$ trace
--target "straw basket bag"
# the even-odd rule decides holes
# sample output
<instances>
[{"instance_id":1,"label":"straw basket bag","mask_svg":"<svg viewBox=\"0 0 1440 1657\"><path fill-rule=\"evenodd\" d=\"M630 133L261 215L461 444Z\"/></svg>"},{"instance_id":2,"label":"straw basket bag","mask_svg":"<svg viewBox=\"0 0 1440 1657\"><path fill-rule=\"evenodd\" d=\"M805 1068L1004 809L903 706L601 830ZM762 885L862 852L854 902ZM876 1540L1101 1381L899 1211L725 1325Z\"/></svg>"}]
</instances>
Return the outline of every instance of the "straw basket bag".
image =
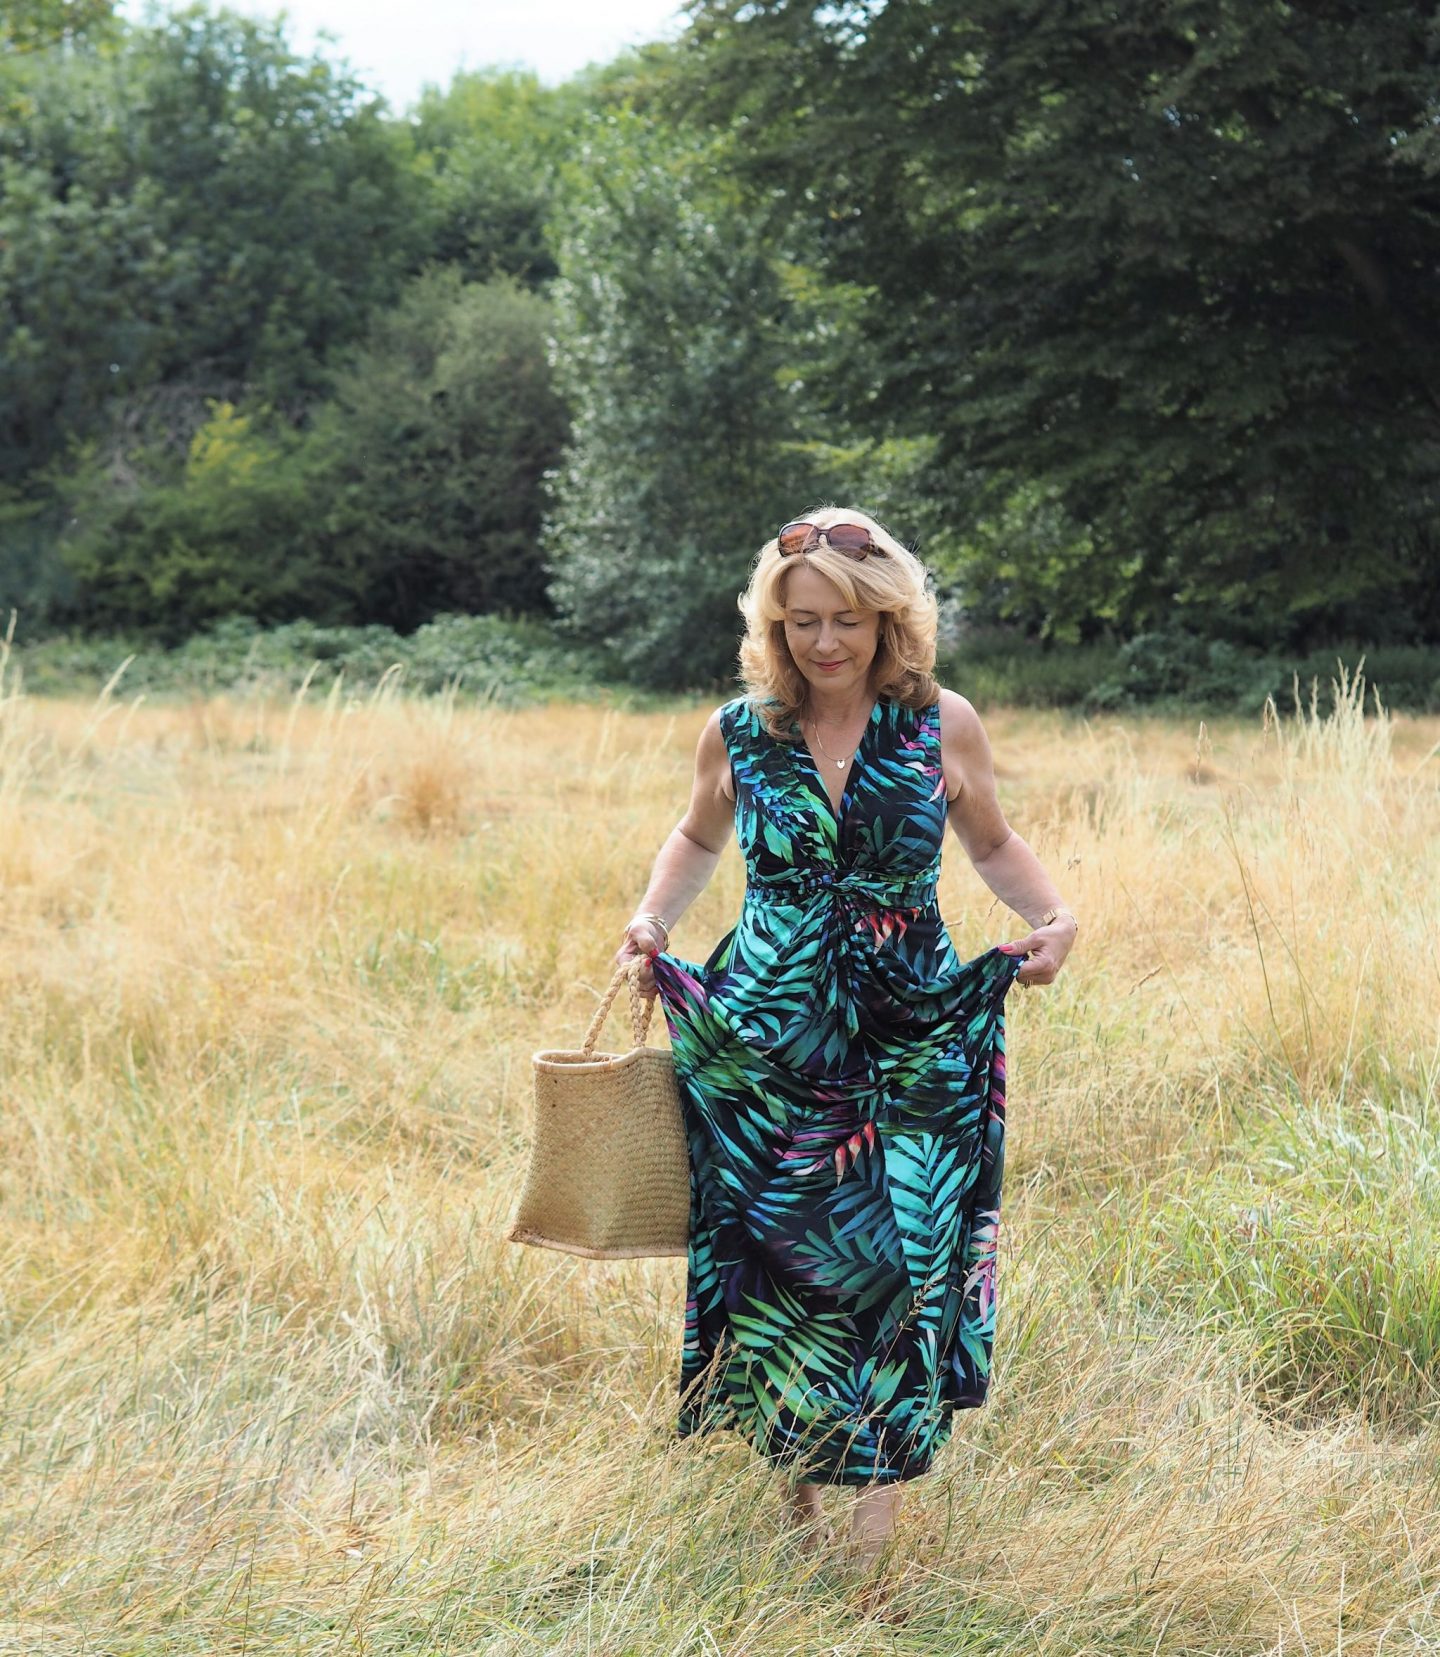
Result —
<instances>
[{"instance_id":1,"label":"straw basket bag","mask_svg":"<svg viewBox=\"0 0 1440 1657\"><path fill-rule=\"evenodd\" d=\"M527 1179L509 1233L510 1241L549 1247L593 1258L685 1255L688 1241L690 1177L688 1151L671 1052L644 1044L654 1004L640 993L636 979L639 958L618 968L578 1050L546 1050L535 1053L533 1134ZM621 1056L594 1050L601 1028L623 982L627 982L636 1047Z\"/></svg>"}]
</instances>

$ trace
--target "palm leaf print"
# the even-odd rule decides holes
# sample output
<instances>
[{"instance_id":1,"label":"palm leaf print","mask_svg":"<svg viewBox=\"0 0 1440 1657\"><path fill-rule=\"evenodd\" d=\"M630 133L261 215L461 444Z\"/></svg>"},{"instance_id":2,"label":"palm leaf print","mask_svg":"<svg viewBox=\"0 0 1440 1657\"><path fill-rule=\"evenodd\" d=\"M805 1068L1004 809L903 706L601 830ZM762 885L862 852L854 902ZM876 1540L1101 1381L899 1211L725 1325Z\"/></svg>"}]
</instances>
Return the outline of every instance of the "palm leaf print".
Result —
<instances>
[{"instance_id":1,"label":"palm leaf print","mask_svg":"<svg viewBox=\"0 0 1440 1657\"><path fill-rule=\"evenodd\" d=\"M955 1410L979 1406L988 1397L997 1314L996 1263L1005 1127L1004 999L1022 960L995 949L962 963L940 918L934 895L946 819L938 703L919 709L877 699L836 809L803 742L774 739L750 700L738 697L720 710L736 795L735 825L748 879L741 915L702 963L661 952L653 965L675 1060L691 1162L691 1221L676 1427L680 1435L738 1429L772 1462L804 1466L806 1478L856 1485L925 1473L950 1434Z\"/></svg>"}]
</instances>

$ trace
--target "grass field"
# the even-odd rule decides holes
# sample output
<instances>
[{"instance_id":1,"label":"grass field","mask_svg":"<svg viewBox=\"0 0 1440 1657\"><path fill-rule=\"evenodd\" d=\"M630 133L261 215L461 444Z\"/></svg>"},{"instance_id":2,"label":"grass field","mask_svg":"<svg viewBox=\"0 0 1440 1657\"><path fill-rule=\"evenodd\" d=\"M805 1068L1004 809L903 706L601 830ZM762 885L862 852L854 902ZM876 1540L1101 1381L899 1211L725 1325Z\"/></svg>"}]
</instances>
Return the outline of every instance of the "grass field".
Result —
<instances>
[{"instance_id":1,"label":"grass field","mask_svg":"<svg viewBox=\"0 0 1440 1657\"><path fill-rule=\"evenodd\" d=\"M1378 719L1353 687L1297 717L1218 726L989 711L1003 803L1083 918L1079 944L1056 986L1009 998L1010 1104L994 1388L902 1505L897 1625L860 1615L843 1568L787 1558L779 1542L777 1479L739 1438L671 1439L684 1262L589 1263L503 1240L525 1159L532 1050L577 1043L660 841L682 811L703 706L636 714L582 704L511 710L376 695L168 706L27 698L12 682L0 706L0 871L4 892L0 1210L0 1652L100 1654L778 1653L1416 1653L1440 1650L1440 719ZM1023 933L950 844L941 905L962 956ZM744 875L733 845L672 947L700 959L737 912Z\"/></svg>"}]
</instances>

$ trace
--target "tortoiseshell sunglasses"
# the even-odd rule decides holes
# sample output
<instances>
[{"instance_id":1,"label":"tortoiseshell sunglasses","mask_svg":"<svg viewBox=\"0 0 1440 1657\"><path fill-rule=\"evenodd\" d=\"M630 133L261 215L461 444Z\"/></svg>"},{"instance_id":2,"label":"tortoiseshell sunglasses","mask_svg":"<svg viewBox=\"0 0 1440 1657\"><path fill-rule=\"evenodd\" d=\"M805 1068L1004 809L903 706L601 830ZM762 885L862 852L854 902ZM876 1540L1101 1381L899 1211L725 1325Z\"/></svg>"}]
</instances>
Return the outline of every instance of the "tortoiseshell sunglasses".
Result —
<instances>
[{"instance_id":1,"label":"tortoiseshell sunglasses","mask_svg":"<svg viewBox=\"0 0 1440 1657\"><path fill-rule=\"evenodd\" d=\"M883 551L866 526L850 523L838 523L822 528L805 521L791 521L778 530L777 540L780 556L787 556L807 552L823 540L828 547L856 560L862 560L872 552L883 555Z\"/></svg>"}]
</instances>

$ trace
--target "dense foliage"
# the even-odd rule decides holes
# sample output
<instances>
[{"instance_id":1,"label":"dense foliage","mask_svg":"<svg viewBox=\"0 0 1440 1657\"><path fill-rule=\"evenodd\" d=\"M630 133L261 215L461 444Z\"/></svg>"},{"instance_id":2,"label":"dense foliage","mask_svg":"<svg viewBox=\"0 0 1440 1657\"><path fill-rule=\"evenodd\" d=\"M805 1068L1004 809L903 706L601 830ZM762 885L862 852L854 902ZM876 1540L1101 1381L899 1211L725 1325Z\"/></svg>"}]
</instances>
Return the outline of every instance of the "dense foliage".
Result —
<instances>
[{"instance_id":1,"label":"dense foliage","mask_svg":"<svg viewBox=\"0 0 1440 1657\"><path fill-rule=\"evenodd\" d=\"M554 599L574 632L607 641L644 681L659 684L722 678L733 665L737 595L760 544L787 513L808 505L815 469L801 451L797 416L804 413L799 388L782 389L788 307L775 264L739 202L699 152L678 149L639 118L610 117L588 129L572 170L558 233L557 352L561 384L574 415L574 432L554 492L547 544L555 568Z\"/></svg>"},{"instance_id":2,"label":"dense foliage","mask_svg":"<svg viewBox=\"0 0 1440 1657\"><path fill-rule=\"evenodd\" d=\"M217 617L240 612L270 621L307 617L332 623L387 622L408 629L441 610L530 612L544 608L545 571L538 553L541 478L555 460L567 425L547 364L548 305L507 278L468 284L449 266L418 276L335 368L330 396L304 432L296 432L260 404L250 416L216 401L177 469L163 452L132 453L129 463L144 475L122 483L94 449L65 486L71 525L60 546L61 561L75 582L66 608L78 618L151 629L174 639Z\"/></svg>"},{"instance_id":3,"label":"dense foliage","mask_svg":"<svg viewBox=\"0 0 1440 1657\"><path fill-rule=\"evenodd\" d=\"M1138 9L1036 1L700 0L692 57L674 108L729 135L733 167L780 222L805 219L822 264L870 284L865 324L882 364L874 417L939 439L930 487L971 515L1015 513L1017 483L1041 487L1022 515L1062 508L1075 531L1006 527L1043 556L997 603L1029 623L1217 624L1260 638L1315 639L1350 621L1376 636L1433 638L1440 629L1440 135L1435 122L1440 40L1426 11L1392 0L1361 8L1334 0L1305 5L1166 0ZM983 537L974 576L985 579L992 559Z\"/></svg>"},{"instance_id":4,"label":"dense foliage","mask_svg":"<svg viewBox=\"0 0 1440 1657\"><path fill-rule=\"evenodd\" d=\"M507 706L554 698L592 697L601 665L583 648L559 646L544 622L494 616L440 615L404 636L386 625L330 626L299 620L268 627L238 613L194 631L180 644L168 647L142 635L53 635L11 650L7 669L31 693L95 696L110 684L118 694L182 699L219 694L367 696L389 686L420 694L456 692ZM616 700L635 701L635 692L624 692Z\"/></svg>"},{"instance_id":5,"label":"dense foliage","mask_svg":"<svg viewBox=\"0 0 1440 1657\"><path fill-rule=\"evenodd\" d=\"M937 577L951 649L987 637L1095 647L1108 667L1046 668L1093 703L1205 687L1222 699L1339 645L1419 651L1440 642L1440 138L1434 117L1440 37L1411 7L1161 0L1138 11L1027 0L692 0L687 34L548 89L524 72L463 72L397 113L343 68L291 50L285 27L199 4L139 25L118 20L106 0L17 0L0 18L0 604L19 608L21 632L121 629L172 644L222 617L413 629L444 613L549 617L619 674L658 686L718 684L734 666L737 587L774 524L822 498L868 507L922 553Z\"/></svg>"},{"instance_id":6,"label":"dense foliage","mask_svg":"<svg viewBox=\"0 0 1440 1657\"><path fill-rule=\"evenodd\" d=\"M101 54L59 49L27 54L16 78L25 101L0 127L0 316L0 481L17 482L56 455L68 437L96 432L108 412L184 446L208 395L254 395L292 409L321 387L326 352L360 334L373 310L390 301L418 252L406 140L358 84L319 61L302 62L285 45L280 25L190 8L161 28L129 31L118 50Z\"/></svg>"}]
</instances>

